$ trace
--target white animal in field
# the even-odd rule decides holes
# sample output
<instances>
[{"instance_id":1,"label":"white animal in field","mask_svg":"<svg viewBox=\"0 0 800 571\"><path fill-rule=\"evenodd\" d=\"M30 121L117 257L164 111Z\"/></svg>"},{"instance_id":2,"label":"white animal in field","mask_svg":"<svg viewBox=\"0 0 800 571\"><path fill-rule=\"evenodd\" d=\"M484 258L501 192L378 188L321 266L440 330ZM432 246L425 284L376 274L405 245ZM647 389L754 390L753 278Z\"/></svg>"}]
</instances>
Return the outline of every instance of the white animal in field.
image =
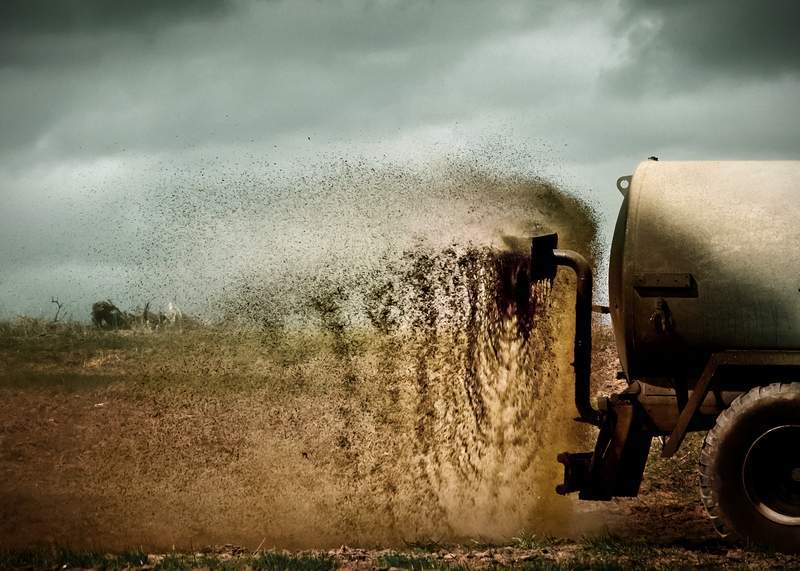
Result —
<instances>
[{"instance_id":1,"label":"white animal in field","mask_svg":"<svg viewBox=\"0 0 800 571\"><path fill-rule=\"evenodd\" d=\"M169 302L167 309L165 313L166 322L171 325L173 325L181 323L183 319L183 314L179 307L173 302Z\"/></svg>"}]
</instances>

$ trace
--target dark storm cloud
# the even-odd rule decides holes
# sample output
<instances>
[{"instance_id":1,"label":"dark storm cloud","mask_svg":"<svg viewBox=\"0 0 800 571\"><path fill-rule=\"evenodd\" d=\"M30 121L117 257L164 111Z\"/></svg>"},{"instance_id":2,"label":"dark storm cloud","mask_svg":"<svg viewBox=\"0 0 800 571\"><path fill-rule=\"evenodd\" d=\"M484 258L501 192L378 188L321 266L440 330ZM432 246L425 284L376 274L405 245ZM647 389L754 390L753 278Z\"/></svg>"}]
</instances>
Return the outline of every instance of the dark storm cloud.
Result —
<instances>
[{"instance_id":1,"label":"dark storm cloud","mask_svg":"<svg viewBox=\"0 0 800 571\"><path fill-rule=\"evenodd\" d=\"M623 91L637 92L642 85L667 92L688 88L696 89L714 81L759 79L800 74L800 3L795 0L706 0L702 1L682 0L667 2L652 0L624 0L617 27L628 43L627 60L608 77Z\"/></svg>"},{"instance_id":2,"label":"dark storm cloud","mask_svg":"<svg viewBox=\"0 0 800 571\"><path fill-rule=\"evenodd\" d=\"M2 3L0 44L14 41L29 58L0 69L0 157L9 169L47 161L88 160L100 156L180 154L188 149L238 148L253 154L288 141L328 141L394 137L418 129L485 121L490 117L512 120L574 149L574 160L605 160L652 148L654 138L662 148L693 146L687 153L750 152L752 140L777 155L797 142L786 125L800 52L797 34L792 34L800 3L723 1L697 2L537 2L309 0L214 2L24 2ZM730 121L745 109L749 119L732 130ZM647 100L633 105L625 95L647 92ZM728 92L731 81L743 86ZM676 92L695 94L678 98Z\"/></svg>"},{"instance_id":3,"label":"dark storm cloud","mask_svg":"<svg viewBox=\"0 0 800 571\"><path fill-rule=\"evenodd\" d=\"M113 2L109 0L0 1L0 265L49 284L40 268L61 263L74 267L110 267L113 255L135 250L155 200L138 210L130 205L155 188L187 192L286 170L304 177L311 165L363 155L401 162L455 156L469 148L480 167L547 177L585 196L592 190L611 221L620 201L613 182L650 154L668 159L796 159L800 150L800 114L795 113L800 89L800 47L794 29L800 4L790 2L581 0L507 0L274 0ZM26 300L49 299L49 290L18 286ZM264 183L265 193L282 194L283 183ZM497 153L475 151L496 145Z\"/></svg>"},{"instance_id":4,"label":"dark storm cloud","mask_svg":"<svg viewBox=\"0 0 800 571\"><path fill-rule=\"evenodd\" d=\"M4 0L0 5L0 34L62 34L113 29L130 30L163 26L178 20L210 15L219 12L230 4L224 0L139 0L132 2L117 2L105 0Z\"/></svg>"},{"instance_id":5,"label":"dark storm cloud","mask_svg":"<svg viewBox=\"0 0 800 571\"><path fill-rule=\"evenodd\" d=\"M207 21L213 25L234 11L244 18L242 29L243 37L225 35L227 49L235 47L240 39L248 41L253 34L258 35L264 48L276 46L283 56L298 57L311 53L320 56L336 56L343 49L386 49L398 46L426 45L455 42L465 45L488 34L544 24L558 2L547 0L529 4L498 6L474 0L423 2L352 0L311 1L303 0L252 0L248 1L198 0L111 2L100 0L67 0L51 2L46 0L13 0L0 3L0 64L34 65L51 61L63 62L65 47L69 55L88 57L115 48L107 39L126 41L125 34L153 40L154 34L165 33L176 24ZM213 29L205 31L212 45L221 35ZM201 44L192 47L208 48Z\"/></svg>"},{"instance_id":6,"label":"dark storm cloud","mask_svg":"<svg viewBox=\"0 0 800 571\"><path fill-rule=\"evenodd\" d=\"M219 17L232 5L224 0L142 0L127 2L98 0L4 0L0 5L0 67L58 64L74 64L87 59L101 58L106 48L103 40L113 36L121 44L130 40L124 36L146 37L181 21L193 21Z\"/></svg>"},{"instance_id":7,"label":"dark storm cloud","mask_svg":"<svg viewBox=\"0 0 800 571\"><path fill-rule=\"evenodd\" d=\"M454 120L474 108L477 102L490 97L497 104L519 105L534 95L527 84L529 73L507 75L513 66L524 65L524 58L497 63L498 56L476 59L484 45L506 41L546 26L558 8L555 2L497 5L480 2L373 2L343 0L332 2L295 1L238 3L225 12L208 4L202 21L188 3L165 12L157 6L128 20L106 9L84 21L73 14L68 20L81 22L76 33L68 26L22 18L16 35L29 59L0 69L0 105L10 112L0 117L0 152L23 153L35 150L37 157L89 156L127 151L157 152L196 145L249 143L293 133L343 137L365 129L400 129L410 122ZM151 29L156 21L160 28L144 36L134 31ZM500 82L485 81L498 73Z\"/></svg>"}]
</instances>

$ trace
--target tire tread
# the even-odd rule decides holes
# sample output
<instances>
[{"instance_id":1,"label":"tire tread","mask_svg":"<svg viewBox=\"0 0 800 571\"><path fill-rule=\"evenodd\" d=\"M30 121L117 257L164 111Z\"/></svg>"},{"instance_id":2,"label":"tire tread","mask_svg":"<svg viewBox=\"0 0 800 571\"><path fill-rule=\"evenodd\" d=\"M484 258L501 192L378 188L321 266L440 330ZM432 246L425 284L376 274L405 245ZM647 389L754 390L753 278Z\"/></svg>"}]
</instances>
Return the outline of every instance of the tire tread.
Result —
<instances>
[{"instance_id":1,"label":"tire tread","mask_svg":"<svg viewBox=\"0 0 800 571\"><path fill-rule=\"evenodd\" d=\"M700 477L700 496L705 509L718 534L723 538L733 537L737 535L717 501L713 489L715 459L719 450L720 443L724 442L728 432L733 428L736 423L737 418L744 414L754 406L760 406L766 401L777 401L787 396L795 396L800 395L800 382L783 382L756 387L736 398L717 418L715 426L708 432L704 440L700 455L699 467Z\"/></svg>"}]
</instances>

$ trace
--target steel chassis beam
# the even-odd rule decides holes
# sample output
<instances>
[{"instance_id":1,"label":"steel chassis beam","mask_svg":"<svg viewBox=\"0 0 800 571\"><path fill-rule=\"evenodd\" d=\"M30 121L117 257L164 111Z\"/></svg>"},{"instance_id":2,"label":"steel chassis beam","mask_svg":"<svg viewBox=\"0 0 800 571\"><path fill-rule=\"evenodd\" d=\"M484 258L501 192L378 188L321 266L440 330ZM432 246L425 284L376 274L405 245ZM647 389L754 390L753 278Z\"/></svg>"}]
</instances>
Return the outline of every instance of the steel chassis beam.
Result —
<instances>
[{"instance_id":1,"label":"steel chassis beam","mask_svg":"<svg viewBox=\"0 0 800 571\"><path fill-rule=\"evenodd\" d=\"M713 353L709 358L703 371L695 386L691 397L681 412L676 425L662 450L662 457L667 458L671 457L677 452L685 437L689 426L710 390L714 379L719 368L725 366L795 366L800 367L800 351L746 350L734 350Z\"/></svg>"}]
</instances>

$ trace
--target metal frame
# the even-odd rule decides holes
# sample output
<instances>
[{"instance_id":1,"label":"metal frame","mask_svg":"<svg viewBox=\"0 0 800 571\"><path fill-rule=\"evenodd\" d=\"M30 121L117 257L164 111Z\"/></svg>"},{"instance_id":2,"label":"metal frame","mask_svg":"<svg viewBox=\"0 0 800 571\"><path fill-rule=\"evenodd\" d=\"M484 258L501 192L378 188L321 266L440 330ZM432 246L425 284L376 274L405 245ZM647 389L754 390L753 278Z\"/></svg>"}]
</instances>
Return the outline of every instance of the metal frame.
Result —
<instances>
[{"instance_id":1,"label":"metal frame","mask_svg":"<svg viewBox=\"0 0 800 571\"><path fill-rule=\"evenodd\" d=\"M800 351L744 350L733 350L714 353L710 356L702 373L695 386L691 397L686 405L681 411L677 423L665 445L662 451L662 457L667 458L672 457L678 450L688 432L688 428L711 388L712 383L719 368L725 366L793 366L800 367Z\"/></svg>"},{"instance_id":2,"label":"metal frame","mask_svg":"<svg viewBox=\"0 0 800 571\"><path fill-rule=\"evenodd\" d=\"M578 491L581 499L606 500L616 496L636 496L638 492L653 434L648 415L632 388L608 399L604 411L599 411L592 407L590 381L592 349L592 313L599 308L592 305L593 278L591 265L585 257L573 251L557 249L558 237L555 233L532 238L531 247L531 281L554 280L559 266L570 268L576 276L574 361L575 403L579 416L576 420L598 426L600 430L594 452L560 454L558 460L565 468L564 482L556 490L561 494ZM675 398L679 412L676 423L662 451L662 456L668 458L675 454L693 423L721 367L800 367L800 350L728 350L711 353L689 399L685 382L682 391L675 387ZM690 274L661 274L641 277L636 285L649 289L678 288L684 296L696 296L696 283Z\"/></svg>"}]
</instances>

